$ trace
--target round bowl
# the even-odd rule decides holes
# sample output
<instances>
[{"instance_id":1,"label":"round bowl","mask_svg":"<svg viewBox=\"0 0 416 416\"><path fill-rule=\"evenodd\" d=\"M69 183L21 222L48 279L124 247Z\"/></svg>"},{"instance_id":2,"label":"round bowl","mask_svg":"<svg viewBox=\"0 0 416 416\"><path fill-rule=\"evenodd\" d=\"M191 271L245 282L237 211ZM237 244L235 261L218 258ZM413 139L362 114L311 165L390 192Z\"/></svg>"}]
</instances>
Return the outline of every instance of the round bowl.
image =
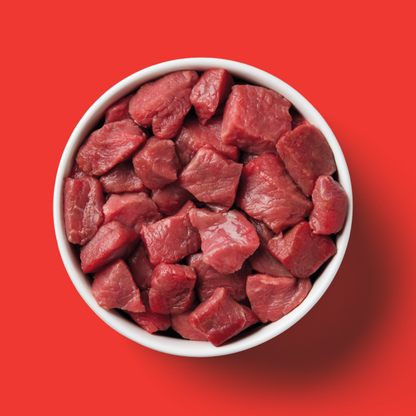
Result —
<instances>
[{"instance_id":1,"label":"round bowl","mask_svg":"<svg viewBox=\"0 0 416 416\"><path fill-rule=\"evenodd\" d=\"M340 146L329 126L318 112L302 95L287 84L274 76L257 68L234 61L210 58L191 58L169 61L146 68L126 78L114 86L101 96L88 110L75 128L69 139L62 156L57 173L54 192L53 206L54 224L58 246L65 267L78 292L89 306L102 320L119 333L144 346L162 352L180 356L202 357L226 355L249 349L265 342L279 335L297 322L318 302L333 280L339 268L345 254L350 234L352 221L352 190L348 168ZM278 321L248 330L219 347L215 347L208 342L201 342L179 339L163 335L151 335L120 313L114 310L108 311L101 308L91 294L91 279L81 271L79 258L73 247L66 238L63 211L63 189L64 179L69 176L77 149L83 141L95 128L109 106L128 94L138 89L141 85L171 72L181 70L191 70L202 71L210 68L224 68L233 76L278 92L288 99L309 122L321 130L332 148L338 169L337 179L345 189L349 199L347 216L343 229L336 236L337 253L318 273L310 292L303 302L291 312Z\"/></svg>"}]
</instances>

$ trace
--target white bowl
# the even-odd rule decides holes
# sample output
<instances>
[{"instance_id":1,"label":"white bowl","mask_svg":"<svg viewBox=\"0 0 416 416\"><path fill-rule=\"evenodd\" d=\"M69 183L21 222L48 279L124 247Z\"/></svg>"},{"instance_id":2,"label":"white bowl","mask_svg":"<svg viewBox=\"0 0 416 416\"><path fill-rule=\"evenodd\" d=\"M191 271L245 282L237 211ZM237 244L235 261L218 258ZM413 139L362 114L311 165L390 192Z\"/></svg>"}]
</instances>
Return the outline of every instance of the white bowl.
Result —
<instances>
[{"instance_id":1,"label":"white bowl","mask_svg":"<svg viewBox=\"0 0 416 416\"><path fill-rule=\"evenodd\" d=\"M81 296L94 312L111 327L124 336L144 346L162 352L180 356L203 357L227 355L251 348L270 340L288 329L304 316L319 300L332 282L344 257L350 235L352 220L352 190L348 168L340 146L329 126L315 108L298 92L276 77L257 68L233 61L210 58L191 58L165 62L144 69L126 78L114 86L99 98L89 109L82 118L71 135L62 156L57 173L54 192L54 222L57 241L61 256L69 276ZM66 238L63 211L63 189L64 179L69 176L77 149L102 118L106 109L124 96L136 90L147 81L153 80L171 72L181 70L191 70L202 71L211 68L225 68L233 76L278 92L288 99L309 122L319 128L328 141L333 151L338 169L337 178L347 193L349 200L346 222L341 232L336 235L337 253L323 268L313 285L312 289L302 304L280 320L245 332L217 348L207 342L190 341L161 335L151 335L117 311L107 311L101 308L92 296L90 279L82 272L78 255Z\"/></svg>"}]
</instances>

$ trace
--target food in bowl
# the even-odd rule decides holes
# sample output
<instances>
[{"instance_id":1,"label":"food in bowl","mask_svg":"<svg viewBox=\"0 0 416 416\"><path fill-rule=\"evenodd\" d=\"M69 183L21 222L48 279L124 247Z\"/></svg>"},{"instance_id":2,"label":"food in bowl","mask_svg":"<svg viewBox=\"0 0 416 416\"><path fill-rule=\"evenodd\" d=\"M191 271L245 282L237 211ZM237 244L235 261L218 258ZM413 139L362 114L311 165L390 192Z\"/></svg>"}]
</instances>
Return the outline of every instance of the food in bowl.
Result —
<instances>
[{"instance_id":1,"label":"food in bowl","mask_svg":"<svg viewBox=\"0 0 416 416\"><path fill-rule=\"evenodd\" d=\"M275 231L279 233L283 231L287 232L288 227L293 227L302 220L308 217L313 205L309 198L303 195L296 186L289 186L289 180L293 182L292 180L284 170L284 168L279 170L282 171L275 175L273 163L270 163L271 160L278 158L276 150L273 149L270 143L273 143L273 140L278 141L280 137L275 138L269 131L267 134L267 140L263 140L261 134L257 134L250 132L249 137L250 135L250 140L246 140L243 133L241 141L237 141L236 151L242 153L238 159L237 157L237 162L234 160L228 158L222 153L214 145L212 149L207 148L206 142L201 146L198 149L192 148L194 142L191 140L187 141L193 144L189 146L190 150L190 153L194 153L191 157L190 161L184 164L180 163L181 167L178 167L177 161L172 153L169 155L168 149L172 147L172 138L174 142L176 137L180 135L181 126L178 130L176 126L178 123L176 118L173 123L174 127L168 123L166 124L161 115L157 114L152 117L151 125L149 121L145 122L141 122L147 126L142 126L148 128L152 127L153 131L152 132L156 136L152 138L146 138L145 141L147 143L153 141L156 145L160 145L161 141L163 145L163 151L153 151L153 149L146 154L148 155L158 155L152 157L162 158L166 155L168 155L164 164L169 165L168 176L162 169L158 169L153 175L152 170L153 165L151 162L146 169L135 171L137 177L151 185L150 188L152 189L151 198L158 193L162 192L164 187L167 186L171 187L175 186L179 189L186 189L182 188L181 184L187 184L188 189L187 190L193 197L192 199L197 203L198 207L192 206L193 202L186 202L187 207L184 212L173 212L176 210L169 211L169 214L163 214L168 216L167 218L155 220L152 224L152 220L146 224L142 223L141 225L141 229L139 232L142 237L142 240L145 242L146 250L145 254L152 259L151 263L151 267L157 268L160 264L174 264L180 262L184 265L188 257L194 254L199 251L198 243L193 242L193 246L186 240L184 245L186 249L190 244L192 247L192 249L187 251L186 250L179 255L175 254L176 251L180 251L181 245L182 240L178 239L167 251L164 242L164 238L157 238L158 232L154 232L152 237L148 236L153 234L147 232L147 229L152 227L157 229L156 224L161 223L161 225L169 223L169 227L166 237L170 237L171 235L176 236L180 235L180 232L182 232L184 236L189 230L196 229L197 233L193 235L195 236L202 235L204 227L208 230L214 228L219 236L219 238L223 238L225 236L231 237L229 236L235 237L230 239L233 240L224 246L226 247L220 247L223 253L224 254L220 255L215 259L215 252L220 249L215 250L215 241L211 241L207 238L203 239L210 247L214 247L212 251L214 254L214 260L209 260L213 257L210 250L202 250L203 262L214 270L219 274L226 276L230 274L238 271L243 268L243 264L246 265L248 261L250 265L250 257L254 255L257 250L263 249L267 249L267 245L265 246L259 247L260 243L260 240L257 233L255 228L247 218L241 211L246 207L246 210L251 212L251 215L255 218L253 219L249 218L250 220L255 221L261 221L266 219L268 221L267 226L273 226ZM276 219L267 212L267 204L259 208L255 203L257 197L257 200L264 199L268 199L271 201L283 201L283 211L289 212L293 211L296 215L295 216L295 220L291 219L288 223L280 218ZM111 254L108 258L112 260L103 260L105 261L109 261L109 264L113 264L114 261L119 261L118 259L129 259L131 254L134 249L131 247L136 243L134 241L126 243L124 249L119 252L120 246L101 248L97 251L101 252L108 250ZM212 313L212 310L215 310L216 305L220 305L222 307L226 307L222 305L227 305L227 309L229 307L230 303L227 298L229 294L228 292L219 294L217 289L221 288L223 286L218 286L214 291L214 293L217 292L212 300L208 304L206 299L204 305L209 305L213 304L214 306L213 308L208 308L207 314ZM230 128L226 131L233 131L241 132L244 127L244 122L241 124L239 120L239 116L241 118L242 111L240 109L237 111L234 106L230 105L228 109L227 108L228 99L225 104L224 113L224 119L228 114L230 118L233 112L237 115L232 128ZM225 327L234 328L234 329L230 331L230 336L227 335L224 340L222 340L220 344L216 341L212 344L216 345L220 345L234 335L247 327L247 322L252 322L252 319L247 318L244 323L235 321L226 322ZM290 105L288 106L286 100L282 98L281 100L286 108L281 109L281 114L283 114L283 117L281 117L283 126L282 129L285 133L292 131L291 118L289 118L289 124L287 114L290 117L289 109ZM240 250L243 254L236 255L232 248L233 244L238 245L238 240L245 236L249 235L252 231L256 237L254 237L251 242L243 245L243 250ZM181 90L181 100L182 100L180 105L181 109L180 113L180 117L182 117L183 129L188 124L188 120L194 119L191 124L195 122L197 115L189 113L189 112L183 116L183 90ZM134 158L131 152L126 160L124 155L122 158L123 160L118 159L120 153L118 150L112 153L113 158L116 153L116 159L120 161L113 166L113 162L109 163L108 162L109 170L101 174L104 175L108 174L108 171L115 168L118 164L125 163ZM111 230L112 232L115 230L119 233L123 234L122 230L123 226L127 228L132 228L131 222L130 222L128 227L120 221L113 221L107 222L103 221L104 223L100 228L113 222L120 222ZM254 180L249 180L245 181L250 184L245 187L240 187L239 193L238 197L237 194L237 188L241 185L240 181L242 176L246 171L247 178L254 178ZM256 177L258 171L258 166L265 166L264 172L271 173L267 178ZM148 180L146 176L150 176L152 178L159 175L158 181L161 175L163 181L159 183L155 186L154 182ZM143 141L137 146L133 152L137 154L146 146ZM206 177L208 181L214 177L216 179L210 183L208 187L208 190L204 190L204 177ZM111 234L106 233L105 242L116 240L119 241L119 238L113 238ZM266 186L264 189L264 193L258 191L258 189L263 182L267 182L267 185L270 185L270 189ZM249 276L263 277L261 272L257 273L252 273L251 270L247 273L246 278ZM198 316L198 313L190 312L188 322L197 322L192 316ZM131 121L131 119L123 113L126 118L122 120L117 120L106 123L106 124L113 123L119 123L125 120ZM166 84L165 81L158 80L151 83L152 85L157 84L157 85ZM237 163L244 158L247 162L247 159L252 159L243 167L241 163ZM268 278L274 279L278 279L284 276L274 276L271 274L266 274ZM81 253L85 251L86 247L90 246L92 242L87 242L81 249ZM221 145L235 146L228 143L223 143L221 135L219 141ZM187 166L196 158L197 163L195 163L187 170ZM253 130L253 123L251 120L246 127ZM279 189L283 189L282 193L286 197L279 197L278 193ZM203 325L199 330L203 327L206 334L205 335L209 334L210 329L208 329ZM166 135L170 136L176 128L175 136L171 138L166 138ZM243 217L239 220L244 224L244 228L234 217ZM245 230L241 235L238 235L238 229L241 228ZM249 150L253 152L252 154L243 153L242 150ZM156 241L156 245L158 248L152 252L152 247L154 247L154 241ZM254 96L256 97L255 100L262 100L257 97L263 97L257 93ZM211 188L213 194L218 194L212 198L212 195L210 195L209 188ZM204 120L206 126L210 124L210 119ZM230 165L233 167L228 173L226 168ZM175 99L165 99L171 103L175 102ZM102 267L102 263L98 263L100 264L98 271L101 273ZM232 310L234 311L238 311L240 307L233 307ZM251 140L254 144L250 147L247 143ZM228 184L225 189L221 189L224 183ZM163 250L165 246L165 248L167 257L164 257ZM130 214L126 216L129 218L124 221L131 221ZM203 308L199 306L194 310L196 311L203 309ZM118 253L117 255L117 260L114 259L114 252ZM227 173L225 175L221 176L221 171L225 171ZM137 99L135 102L135 112L137 109ZM148 133L144 128L142 132L146 135ZM292 197L290 189L293 189L294 197ZM143 189L145 195L148 195L146 189ZM174 255L170 259L169 257L173 251ZM227 317L234 315L232 313L228 313ZM299 124L302 125L307 124L301 121ZM216 270L213 266L214 264L220 271ZM297 277L292 277L290 278L296 281ZM233 301L238 305L242 305L237 302L233 299ZM227 180L230 177L230 184L227 183ZM237 200L237 204L235 204L235 197L237 196ZM164 230L167 228L162 226L160 229ZM287 199L293 199L293 201L288 202ZM147 289L143 289L143 293L147 292ZM146 246L146 237L149 243ZM246 309L249 304L243 305ZM153 124L153 119L156 119L154 126ZM183 203L179 202L177 208ZM270 227L268 230L274 234ZM195 78L194 76L190 76L189 79ZM247 99L248 94L246 94L244 99ZM216 122L218 125L218 120L211 120ZM157 134L163 137L157 138ZM238 261L234 258L231 257L238 257ZM290 271L286 271L285 274L290 273ZM131 313L141 314L133 311ZM256 87L256 90L263 87ZM291 312L288 309L285 313ZM238 89L239 85L238 85L234 89ZM221 114L216 116L221 118ZM204 161L208 161L208 164L204 163ZM236 164L238 169L234 168L234 167ZM188 185L189 181L191 181L191 185ZM245 221L249 224L247 225L243 222ZM211 298L215 294L211 294L210 300ZM240 92L239 97L243 96ZM236 333L235 328L239 329ZM273 106L276 105L273 100ZM108 111L107 113L112 113L112 111ZM116 140L117 144L121 142ZM151 302L150 304L150 311L151 313ZM148 313L149 311L145 310L147 311L142 313ZM182 172L188 173L183 175ZM95 236L90 240L93 241ZM294 295L291 297L296 298L296 296ZM172 73L168 76L172 77ZM256 130L256 126L254 126L254 130ZM163 143L168 140L170 142ZM146 159L146 157L142 157L142 159ZM279 167L281 169L281 161ZM146 175L142 172L146 171ZM181 174L183 176L184 179L181 178ZM146 187L146 183L144 183L144 187ZM187 201L191 201L190 197ZM150 285L151 287L151 281L152 277L150 280ZM278 296L274 296L274 298L278 298ZM187 297L187 301L189 304L189 300ZM282 187L281 183L285 184ZM203 125L201 122L200 124L202 127ZM104 164L101 162L100 166ZM241 188L244 190L240 192ZM233 234L237 234L237 239L235 235ZM152 289L150 287L149 293ZM185 313L190 310L182 312ZM199 222L199 229L198 226L198 220ZM301 278L303 279L309 279L308 278ZM150 88L144 88L148 90ZM127 102L127 99L123 100ZM164 111L167 111L165 107ZM273 154L273 157L269 156ZM133 167L134 165L134 159L133 161ZM231 199L231 205L229 204ZM247 232L248 229L251 232ZM108 126L106 129L109 130ZM147 107L147 112L149 107ZM225 140L230 140L229 138ZM212 166L209 165L210 162ZM119 235L116 233L117 237ZM283 270L285 268L282 266ZM198 275L197 282L199 278ZM238 147L239 144L240 150ZM228 161L233 162L229 163ZM202 173L199 171L202 170ZM195 323L194 327L196 328ZM241 200L242 202L238 202ZM209 221L207 222L207 218ZM217 246L219 245L217 242ZM242 256L240 259L240 255ZM277 262L279 261L275 259ZM220 234L222 233L225 235ZM190 88L186 87L188 89ZM186 139L185 142L186 145ZM136 242L137 245L137 239ZM108 245L104 244L106 246Z\"/></svg>"}]
</instances>

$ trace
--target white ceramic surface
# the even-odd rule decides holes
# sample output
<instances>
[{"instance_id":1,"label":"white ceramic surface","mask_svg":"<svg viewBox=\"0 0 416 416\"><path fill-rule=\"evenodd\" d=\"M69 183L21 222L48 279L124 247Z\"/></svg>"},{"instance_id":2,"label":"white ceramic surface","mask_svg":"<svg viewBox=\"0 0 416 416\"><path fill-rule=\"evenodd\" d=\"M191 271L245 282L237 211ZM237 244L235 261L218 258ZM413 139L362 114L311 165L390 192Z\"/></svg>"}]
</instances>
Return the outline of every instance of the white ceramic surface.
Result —
<instances>
[{"instance_id":1,"label":"white ceramic surface","mask_svg":"<svg viewBox=\"0 0 416 416\"><path fill-rule=\"evenodd\" d=\"M111 327L128 338L149 348L166 353L183 356L202 357L227 355L252 348L273 338L285 331L303 317L318 301L330 285L338 270L345 254L350 234L352 221L352 189L347 165L339 144L329 126L318 112L301 94L279 79L272 75L254 67L233 61L210 58L190 58L165 62L142 70L128 77L117 84L100 97L85 114L77 125L68 141L60 162L56 178L53 205L54 224L58 246L66 269L73 283L81 296L94 312ZM66 238L63 213L63 187L64 179L69 176L76 151L82 142L98 123L109 106L127 94L136 90L144 83L174 71L192 69L199 71L219 67L224 68L234 76L279 92L289 100L310 123L318 127L326 137L334 153L338 171L338 179L347 193L349 200L347 218L343 229L336 237L337 253L323 269L303 303L279 321L250 330L217 348L206 342L191 341L149 334L134 323L115 311L107 311L98 306L91 293L91 286L89 278L83 274L78 257Z\"/></svg>"}]
</instances>

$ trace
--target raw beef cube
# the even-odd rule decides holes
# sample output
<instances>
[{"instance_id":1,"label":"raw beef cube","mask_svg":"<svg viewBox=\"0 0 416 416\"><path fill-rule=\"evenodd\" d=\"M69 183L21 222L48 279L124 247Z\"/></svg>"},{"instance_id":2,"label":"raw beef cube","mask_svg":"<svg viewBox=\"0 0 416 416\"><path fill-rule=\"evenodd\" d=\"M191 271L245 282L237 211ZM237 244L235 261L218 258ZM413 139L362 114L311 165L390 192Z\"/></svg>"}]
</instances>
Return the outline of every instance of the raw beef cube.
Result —
<instances>
[{"instance_id":1,"label":"raw beef cube","mask_svg":"<svg viewBox=\"0 0 416 416\"><path fill-rule=\"evenodd\" d=\"M189 266L177 264L169 264L161 263L155 267L151 280L151 287L149 291L149 301L152 312L166 314L176 315L184 312L189 309L194 301L195 297L194 289L197 277L193 268Z\"/></svg>"},{"instance_id":2,"label":"raw beef cube","mask_svg":"<svg viewBox=\"0 0 416 416\"><path fill-rule=\"evenodd\" d=\"M114 221L101 226L93 238L86 245L82 247L80 255L81 261L81 267L84 273L95 273L103 267L112 262L122 257L126 254L130 244L137 239L137 235L134 230L124 225L117 221Z\"/></svg>"},{"instance_id":3,"label":"raw beef cube","mask_svg":"<svg viewBox=\"0 0 416 416\"><path fill-rule=\"evenodd\" d=\"M197 228L200 234L202 242L201 246L203 254L203 261L211 266L221 274L231 274L241 269L244 262L247 258L255 252L259 245L259 239L253 226L240 211L234 210L224 213L213 213L206 209L192 209L189 214L192 225Z\"/></svg>"},{"instance_id":4,"label":"raw beef cube","mask_svg":"<svg viewBox=\"0 0 416 416\"><path fill-rule=\"evenodd\" d=\"M171 325L171 319L170 315L164 315L157 313L153 313L150 308L148 297L148 290L143 290L145 291L141 291L141 298L146 308L145 312L137 313L133 313L129 312L130 317L140 326L149 333L151 334L158 331L164 331L168 329Z\"/></svg>"},{"instance_id":5,"label":"raw beef cube","mask_svg":"<svg viewBox=\"0 0 416 416\"><path fill-rule=\"evenodd\" d=\"M140 241L131 255L127 258L127 263L129 267L136 285L142 290L150 288L150 282L153 272L153 268L148 258L146 250L143 243Z\"/></svg>"},{"instance_id":6,"label":"raw beef cube","mask_svg":"<svg viewBox=\"0 0 416 416\"><path fill-rule=\"evenodd\" d=\"M86 177L92 177L92 176L88 174L83 170L82 170L76 162L74 162L71 171L70 178L75 179L80 179Z\"/></svg>"},{"instance_id":7,"label":"raw beef cube","mask_svg":"<svg viewBox=\"0 0 416 416\"><path fill-rule=\"evenodd\" d=\"M136 175L141 179L145 186L153 190L159 189L170 183L174 182L177 178L177 173L181 166L177 157L173 141L169 140L161 140L155 137L154 137L147 140L146 144L133 156L133 163Z\"/></svg>"},{"instance_id":8,"label":"raw beef cube","mask_svg":"<svg viewBox=\"0 0 416 416\"><path fill-rule=\"evenodd\" d=\"M247 295L250 301L251 307L253 311L257 316L261 322L265 323L270 321L273 322L277 321L297 307L305 298L311 289L312 286L309 278L299 279L292 277L275 277L265 274L256 274L248 276L247 283Z\"/></svg>"},{"instance_id":9,"label":"raw beef cube","mask_svg":"<svg viewBox=\"0 0 416 416\"><path fill-rule=\"evenodd\" d=\"M64 188L64 218L67 238L71 243L83 245L93 238L102 222L104 217L102 212L104 201L104 197L100 183L97 179L90 177L83 177L79 179L66 178Z\"/></svg>"},{"instance_id":10,"label":"raw beef cube","mask_svg":"<svg viewBox=\"0 0 416 416\"><path fill-rule=\"evenodd\" d=\"M192 115L189 115L185 118L184 123L175 139L174 139L178 157L182 166L186 166L192 159L201 147L205 147L213 149L227 157L235 161L238 161L239 153L239 149L235 146L224 144L221 139L221 132L222 118L217 117L210 120L204 125L200 124L196 117Z\"/></svg>"},{"instance_id":11,"label":"raw beef cube","mask_svg":"<svg viewBox=\"0 0 416 416\"><path fill-rule=\"evenodd\" d=\"M330 176L324 175L318 178L316 182L315 187L312 193L312 199L314 207L309 218L309 223L314 233L327 235L336 233L340 231L344 223L346 215L348 203L348 197L343 187Z\"/></svg>"},{"instance_id":12,"label":"raw beef cube","mask_svg":"<svg viewBox=\"0 0 416 416\"><path fill-rule=\"evenodd\" d=\"M125 262L120 258L95 274L92 286L92 294L100 306L107 310L115 308L133 312L145 312L145 307L140 298L140 291L136 285L129 269Z\"/></svg>"},{"instance_id":13,"label":"raw beef cube","mask_svg":"<svg viewBox=\"0 0 416 416\"><path fill-rule=\"evenodd\" d=\"M242 268L234 273L226 275L220 273L210 266L203 262L203 253L197 253L187 257L187 263L194 268L197 276L197 280L195 289L200 301L203 302L212 296L216 288L220 287L224 287L237 303L246 300L246 283L247 277L252 271L252 269L247 261L243 263Z\"/></svg>"},{"instance_id":14,"label":"raw beef cube","mask_svg":"<svg viewBox=\"0 0 416 416\"><path fill-rule=\"evenodd\" d=\"M275 235L264 223L249 217L248 219L255 228L260 241L260 246L252 256L248 260L252 268L260 273L267 274L277 277L292 277L292 275L283 264L272 255L267 248L268 243Z\"/></svg>"},{"instance_id":15,"label":"raw beef cube","mask_svg":"<svg viewBox=\"0 0 416 416\"><path fill-rule=\"evenodd\" d=\"M292 119L292 130L301 125L305 125L310 124L298 111L296 108L292 106L289 111L291 115Z\"/></svg>"},{"instance_id":16,"label":"raw beef cube","mask_svg":"<svg viewBox=\"0 0 416 416\"><path fill-rule=\"evenodd\" d=\"M176 214L181 207L189 200L196 201L196 198L189 192L183 188L179 186L177 181L169 184L158 190L152 192L151 197L157 206L160 213L167 215L172 215Z\"/></svg>"},{"instance_id":17,"label":"raw beef cube","mask_svg":"<svg viewBox=\"0 0 416 416\"><path fill-rule=\"evenodd\" d=\"M221 136L224 143L228 144L235 145L245 152L259 155L266 152L275 151L275 146L281 135L291 130L291 118L289 111L291 104L288 100L276 92L261 87L250 85L234 85L226 102L223 119Z\"/></svg>"},{"instance_id":18,"label":"raw beef cube","mask_svg":"<svg viewBox=\"0 0 416 416\"><path fill-rule=\"evenodd\" d=\"M105 115L105 124L111 122L120 121L126 119L131 119L129 112L129 103L134 94L133 93L123 98L106 110Z\"/></svg>"},{"instance_id":19,"label":"raw beef cube","mask_svg":"<svg viewBox=\"0 0 416 416\"><path fill-rule=\"evenodd\" d=\"M169 139L174 138L182 124L184 118L191 108L190 95L193 87L197 82L199 78L198 74L194 71L178 71L167 75L155 81L144 84L131 99L129 106L129 112L133 119L139 124L145 127L152 127L154 135L161 139Z\"/></svg>"},{"instance_id":20,"label":"raw beef cube","mask_svg":"<svg viewBox=\"0 0 416 416\"><path fill-rule=\"evenodd\" d=\"M217 204L223 207L226 211L233 205L235 198L243 165L235 162L231 160L211 149L205 148L201 148L189 164L184 169L179 176L178 184L182 187L190 192L201 202Z\"/></svg>"},{"instance_id":21,"label":"raw beef cube","mask_svg":"<svg viewBox=\"0 0 416 416\"><path fill-rule=\"evenodd\" d=\"M278 152L283 161L288 173L306 196L311 196L317 178L322 175L332 175L336 170L335 160L331 149L324 135L313 125L302 125L293 130L283 135L276 146Z\"/></svg>"},{"instance_id":22,"label":"raw beef cube","mask_svg":"<svg viewBox=\"0 0 416 416\"><path fill-rule=\"evenodd\" d=\"M114 221L118 221L128 227L133 228L136 233L139 234L143 225L149 225L154 223L162 218L162 215L158 212L156 204L152 200L146 193L140 192L142 193L134 193L112 194L103 207L104 217L104 224Z\"/></svg>"},{"instance_id":23,"label":"raw beef cube","mask_svg":"<svg viewBox=\"0 0 416 416\"><path fill-rule=\"evenodd\" d=\"M248 308L241 305L234 300L225 288L217 288L212 296L208 300L201 304L190 314L189 319L190 325L203 332L207 338L213 345L217 347L258 321L254 313Z\"/></svg>"},{"instance_id":24,"label":"raw beef cube","mask_svg":"<svg viewBox=\"0 0 416 416\"><path fill-rule=\"evenodd\" d=\"M112 193L135 192L148 192L148 189L144 185L140 179L136 174L131 160L126 161L118 164L105 174L99 179L105 193Z\"/></svg>"},{"instance_id":25,"label":"raw beef cube","mask_svg":"<svg viewBox=\"0 0 416 416\"><path fill-rule=\"evenodd\" d=\"M290 271L296 277L303 278L311 276L317 270L331 257L337 253L336 246L333 241L329 236L314 234L307 221L303 221L291 229L286 234L281 233L270 240L267 246L272 255L282 262Z\"/></svg>"},{"instance_id":26,"label":"raw beef cube","mask_svg":"<svg viewBox=\"0 0 416 416\"><path fill-rule=\"evenodd\" d=\"M269 153L261 155L251 161L244 166L240 181L240 185L236 201L237 206L241 208L251 217L264 222L277 234L288 227L296 224L309 215L313 207L312 202L301 193L286 171L282 162L278 155Z\"/></svg>"},{"instance_id":27,"label":"raw beef cube","mask_svg":"<svg viewBox=\"0 0 416 416\"><path fill-rule=\"evenodd\" d=\"M141 237L146 247L150 262L154 266L160 263L168 263L170 264L177 263L187 256L196 252L200 249L201 243L200 237L198 232L192 225L190 221L188 212L181 212L184 208L187 209L189 203L196 207L190 200L175 216L168 217L157 222L149 226L143 226L141 233Z\"/></svg>"},{"instance_id":28,"label":"raw beef cube","mask_svg":"<svg viewBox=\"0 0 416 416\"><path fill-rule=\"evenodd\" d=\"M215 113L219 104L225 101L231 91L231 87L235 84L231 75L224 69L209 69L202 74L199 80L192 90L190 100L201 123L205 124Z\"/></svg>"},{"instance_id":29,"label":"raw beef cube","mask_svg":"<svg viewBox=\"0 0 416 416\"><path fill-rule=\"evenodd\" d=\"M117 164L130 158L136 150L146 139L145 133L131 120L126 119L118 122L108 123L101 128L93 132L79 149L76 157L76 161L82 170L90 174L100 176L107 172Z\"/></svg>"},{"instance_id":30,"label":"raw beef cube","mask_svg":"<svg viewBox=\"0 0 416 416\"><path fill-rule=\"evenodd\" d=\"M203 332L194 327L189 324L189 315L193 312L197 305L197 302L194 302L190 309L182 313L171 317L172 321L172 329L174 330L184 338L195 341L208 341L206 337Z\"/></svg>"}]
</instances>

